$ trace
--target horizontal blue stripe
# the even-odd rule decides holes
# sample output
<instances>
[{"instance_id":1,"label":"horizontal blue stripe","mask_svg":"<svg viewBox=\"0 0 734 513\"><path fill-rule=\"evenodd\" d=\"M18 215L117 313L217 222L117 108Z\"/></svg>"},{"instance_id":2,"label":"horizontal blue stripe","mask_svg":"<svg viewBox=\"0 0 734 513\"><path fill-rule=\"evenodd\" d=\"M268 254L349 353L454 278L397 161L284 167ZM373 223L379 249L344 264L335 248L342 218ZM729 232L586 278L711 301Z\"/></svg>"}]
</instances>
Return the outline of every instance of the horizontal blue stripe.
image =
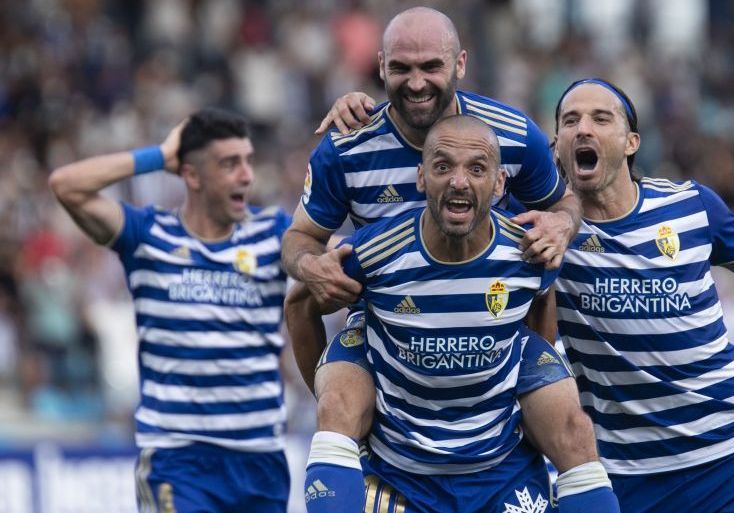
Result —
<instances>
[{"instance_id":1,"label":"horizontal blue stripe","mask_svg":"<svg viewBox=\"0 0 734 513\"><path fill-rule=\"evenodd\" d=\"M241 414L276 409L283 405L283 401L281 397L277 397L247 401L217 402L211 402L203 403L162 401L150 396L143 395L141 399L141 405L157 412L167 414L206 415Z\"/></svg>"},{"instance_id":2,"label":"horizontal blue stripe","mask_svg":"<svg viewBox=\"0 0 734 513\"><path fill-rule=\"evenodd\" d=\"M218 375L189 375L174 373L161 373L147 367L140 367L141 381L146 380L150 380L160 384L169 385L180 385L194 387L246 386L269 382L280 382L280 371L266 371L249 374L235 374L231 373Z\"/></svg>"},{"instance_id":3,"label":"horizontal blue stripe","mask_svg":"<svg viewBox=\"0 0 734 513\"><path fill-rule=\"evenodd\" d=\"M610 459L632 460L672 456L707 447L734 438L734 422L715 431L695 436L685 436L662 440L625 444L612 443L598 440L598 448L601 456Z\"/></svg>"},{"instance_id":4,"label":"horizontal blue stripe","mask_svg":"<svg viewBox=\"0 0 734 513\"><path fill-rule=\"evenodd\" d=\"M165 318L140 314L136 314L136 320L138 327L157 328L172 331L219 331L223 332L234 331L256 331L266 334L271 334L278 333L280 329L280 323L265 323L251 324L245 321L225 322L213 319L204 321L169 318Z\"/></svg>"},{"instance_id":5,"label":"horizontal blue stripe","mask_svg":"<svg viewBox=\"0 0 734 513\"><path fill-rule=\"evenodd\" d=\"M222 348L200 347L174 346L150 343L151 342L141 342L140 347L140 351L163 357L185 360L203 360L201 361L220 359L240 359L260 357L272 354L279 355L280 349L270 345L266 345L261 347L230 347Z\"/></svg>"},{"instance_id":6,"label":"horizontal blue stripe","mask_svg":"<svg viewBox=\"0 0 734 513\"><path fill-rule=\"evenodd\" d=\"M587 408L595 423L609 430L622 430L630 428L665 427L673 426L693 421L709 415L730 411L734 411L734 406L717 400L710 400L704 402L665 410L642 414L628 414L624 413L612 414L601 413L592 408Z\"/></svg>"},{"instance_id":7,"label":"horizontal blue stripe","mask_svg":"<svg viewBox=\"0 0 734 513\"><path fill-rule=\"evenodd\" d=\"M245 440L268 437L274 436L276 426L279 433L281 431L280 424L276 424L243 430L218 430L214 431L206 430L168 430L136 420L136 428L138 433L157 433L161 434L166 433L186 433L192 435L204 436L216 438L224 440Z\"/></svg>"},{"instance_id":8,"label":"horizontal blue stripe","mask_svg":"<svg viewBox=\"0 0 734 513\"><path fill-rule=\"evenodd\" d=\"M688 349L694 349L705 343L718 339L727 332L722 318L718 318L713 323L690 330L672 333L639 335L635 333L629 334L612 334L606 333L598 334L591 326L560 320L558 322L558 329L561 337L570 336L590 340L604 340L618 351L627 352L641 351L660 352Z\"/></svg>"}]
</instances>

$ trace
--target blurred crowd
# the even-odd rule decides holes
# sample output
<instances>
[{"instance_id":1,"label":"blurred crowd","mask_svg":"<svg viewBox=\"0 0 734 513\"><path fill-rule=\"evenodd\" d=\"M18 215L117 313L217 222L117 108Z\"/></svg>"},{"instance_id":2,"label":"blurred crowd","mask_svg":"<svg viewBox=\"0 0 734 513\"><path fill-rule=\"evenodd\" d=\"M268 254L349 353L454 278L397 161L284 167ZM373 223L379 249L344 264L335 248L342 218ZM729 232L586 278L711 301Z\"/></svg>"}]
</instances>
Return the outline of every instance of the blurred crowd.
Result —
<instances>
[{"instance_id":1,"label":"blurred crowd","mask_svg":"<svg viewBox=\"0 0 734 513\"><path fill-rule=\"evenodd\" d=\"M257 156L253 204L279 204L292 211L298 200L310 151L318 143L313 131L334 99L350 90L364 90L380 100L385 99L375 60L385 19L417 3L392 0L339 1L335 0L11 0L0 5L0 444L49 436L121 442L130 441L132 411L137 397L134 319L121 270L115 256L85 240L51 196L45 182L51 169L83 157L160 142L171 127L193 110L208 104L240 111L250 119ZM467 0L459 2L425 2L446 12L454 20L469 55L468 76L459 86L491 96L529 112L549 135L554 131L553 110L561 91L577 77L597 75L617 83L628 92L638 108L643 145L636 162L641 175L696 179L712 187L734 208L734 31L734 3L724 0ZM108 193L125 201L171 206L179 200L184 189L174 176L158 172L113 187ZM288 354L285 365L292 430L310 430L314 407ZM725 309L734 313L734 283L721 279L720 288Z\"/></svg>"}]
</instances>

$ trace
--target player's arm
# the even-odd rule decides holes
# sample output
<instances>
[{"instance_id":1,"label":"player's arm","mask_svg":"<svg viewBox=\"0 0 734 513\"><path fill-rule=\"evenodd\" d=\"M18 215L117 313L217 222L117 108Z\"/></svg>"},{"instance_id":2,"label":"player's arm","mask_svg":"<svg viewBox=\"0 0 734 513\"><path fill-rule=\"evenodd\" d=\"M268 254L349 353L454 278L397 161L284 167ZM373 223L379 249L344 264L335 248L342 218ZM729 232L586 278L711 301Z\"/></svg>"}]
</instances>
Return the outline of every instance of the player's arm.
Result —
<instances>
[{"instance_id":1,"label":"player's arm","mask_svg":"<svg viewBox=\"0 0 734 513\"><path fill-rule=\"evenodd\" d=\"M158 148L152 147L130 152L119 152L85 159L60 167L52 172L49 179L49 185L60 202L78 226L93 240L99 244L108 244L120 233L124 221L122 209L119 203L101 194L101 190L110 185L137 174L164 168L173 172L177 170L178 164L176 153L179 145L181 130L186 122L182 122L170 132L166 139Z\"/></svg>"},{"instance_id":2,"label":"player's arm","mask_svg":"<svg viewBox=\"0 0 734 513\"><path fill-rule=\"evenodd\" d=\"M581 218L581 208L578 200L570 189L566 188L562 197L545 211L533 210L515 216L512 221L521 224L530 224L534 226L526 231L520 245L525 260L534 263L544 263L547 269L555 269L559 267L566 249L578 230Z\"/></svg>"},{"instance_id":3,"label":"player's arm","mask_svg":"<svg viewBox=\"0 0 734 513\"><path fill-rule=\"evenodd\" d=\"M326 251L326 245L332 232L317 226L309 217L300 203L294 215L293 222L283 237L282 250L282 259L285 270L293 278L304 283L321 306L334 309L356 302L362 286L344 273L341 264L342 258L351 252L351 246L346 245Z\"/></svg>"},{"instance_id":4,"label":"player's arm","mask_svg":"<svg viewBox=\"0 0 734 513\"><path fill-rule=\"evenodd\" d=\"M374 99L365 93L361 92L350 92L337 99L321 122L319 126L314 133L318 135L324 134L333 123L342 134L346 134L351 130L358 129L370 122L369 114L374 108L376 104Z\"/></svg>"},{"instance_id":5,"label":"player's arm","mask_svg":"<svg viewBox=\"0 0 734 513\"><path fill-rule=\"evenodd\" d=\"M708 218L708 228L711 241L711 253L709 259L711 265L720 266L734 272L734 213L718 194L711 189L701 184L694 182L699 191L699 196Z\"/></svg>"},{"instance_id":6,"label":"player's arm","mask_svg":"<svg viewBox=\"0 0 734 513\"><path fill-rule=\"evenodd\" d=\"M550 286L545 293L537 295L530 306L526 319L526 323L529 328L540 335L553 345L556 339L557 325L555 291L555 286Z\"/></svg>"},{"instance_id":7,"label":"player's arm","mask_svg":"<svg viewBox=\"0 0 734 513\"><path fill-rule=\"evenodd\" d=\"M321 316L321 310L319 305L308 289L303 283L296 282L286 297L284 308L286 326L290 335L295 359L300 373L306 385L314 394L314 386L315 370L319 359L326 345L326 335Z\"/></svg>"}]
</instances>

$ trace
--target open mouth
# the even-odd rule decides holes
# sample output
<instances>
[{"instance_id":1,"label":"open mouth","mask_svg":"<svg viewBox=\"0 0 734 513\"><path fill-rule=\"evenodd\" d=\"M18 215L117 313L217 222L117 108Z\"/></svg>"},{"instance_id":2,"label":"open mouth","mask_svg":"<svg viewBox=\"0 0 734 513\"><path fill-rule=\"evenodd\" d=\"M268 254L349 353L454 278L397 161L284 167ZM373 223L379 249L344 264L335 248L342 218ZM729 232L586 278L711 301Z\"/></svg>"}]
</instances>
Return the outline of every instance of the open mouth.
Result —
<instances>
[{"instance_id":1,"label":"open mouth","mask_svg":"<svg viewBox=\"0 0 734 513\"><path fill-rule=\"evenodd\" d=\"M245 201L245 194L243 193L234 193L230 195L230 198L234 203L244 205Z\"/></svg>"},{"instance_id":2,"label":"open mouth","mask_svg":"<svg viewBox=\"0 0 734 513\"><path fill-rule=\"evenodd\" d=\"M462 218L469 214L473 207L472 202L466 199L458 199L454 198L446 201L445 203L445 207L449 214L453 218Z\"/></svg>"},{"instance_id":3,"label":"open mouth","mask_svg":"<svg viewBox=\"0 0 734 513\"><path fill-rule=\"evenodd\" d=\"M598 156L595 150L590 148L580 148L576 150L575 155L577 167L582 171L590 171L594 169L598 161Z\"/></svg>"}]
</instances>

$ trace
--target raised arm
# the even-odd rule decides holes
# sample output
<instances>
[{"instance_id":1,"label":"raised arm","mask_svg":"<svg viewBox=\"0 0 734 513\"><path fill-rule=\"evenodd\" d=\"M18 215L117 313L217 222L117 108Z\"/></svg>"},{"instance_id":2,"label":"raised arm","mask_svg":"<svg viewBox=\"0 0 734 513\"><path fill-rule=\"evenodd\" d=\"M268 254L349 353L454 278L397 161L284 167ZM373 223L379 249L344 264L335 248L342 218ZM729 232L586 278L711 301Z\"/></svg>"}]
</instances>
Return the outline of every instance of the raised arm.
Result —
<instances>
[{"instance_id":1,"label":"raised arm","mask_svg":"<svg viewBox=\"0 0 734 513\"><path fill-rule=\"evenodd\" d=\"M131 152L121 152L88 158L60 167L52 172L49 179L49 185L60 202L78 226L93 240L99 244L109 244L121 230L124 222L122 210L119 203L101 194L101 189L134 175L165 168L171 172L177 172L178 167L177 152L180 141L180 134L186 122L182 122L172 130L161 145L135 150Z\"/></svg>"}]
</instances>

